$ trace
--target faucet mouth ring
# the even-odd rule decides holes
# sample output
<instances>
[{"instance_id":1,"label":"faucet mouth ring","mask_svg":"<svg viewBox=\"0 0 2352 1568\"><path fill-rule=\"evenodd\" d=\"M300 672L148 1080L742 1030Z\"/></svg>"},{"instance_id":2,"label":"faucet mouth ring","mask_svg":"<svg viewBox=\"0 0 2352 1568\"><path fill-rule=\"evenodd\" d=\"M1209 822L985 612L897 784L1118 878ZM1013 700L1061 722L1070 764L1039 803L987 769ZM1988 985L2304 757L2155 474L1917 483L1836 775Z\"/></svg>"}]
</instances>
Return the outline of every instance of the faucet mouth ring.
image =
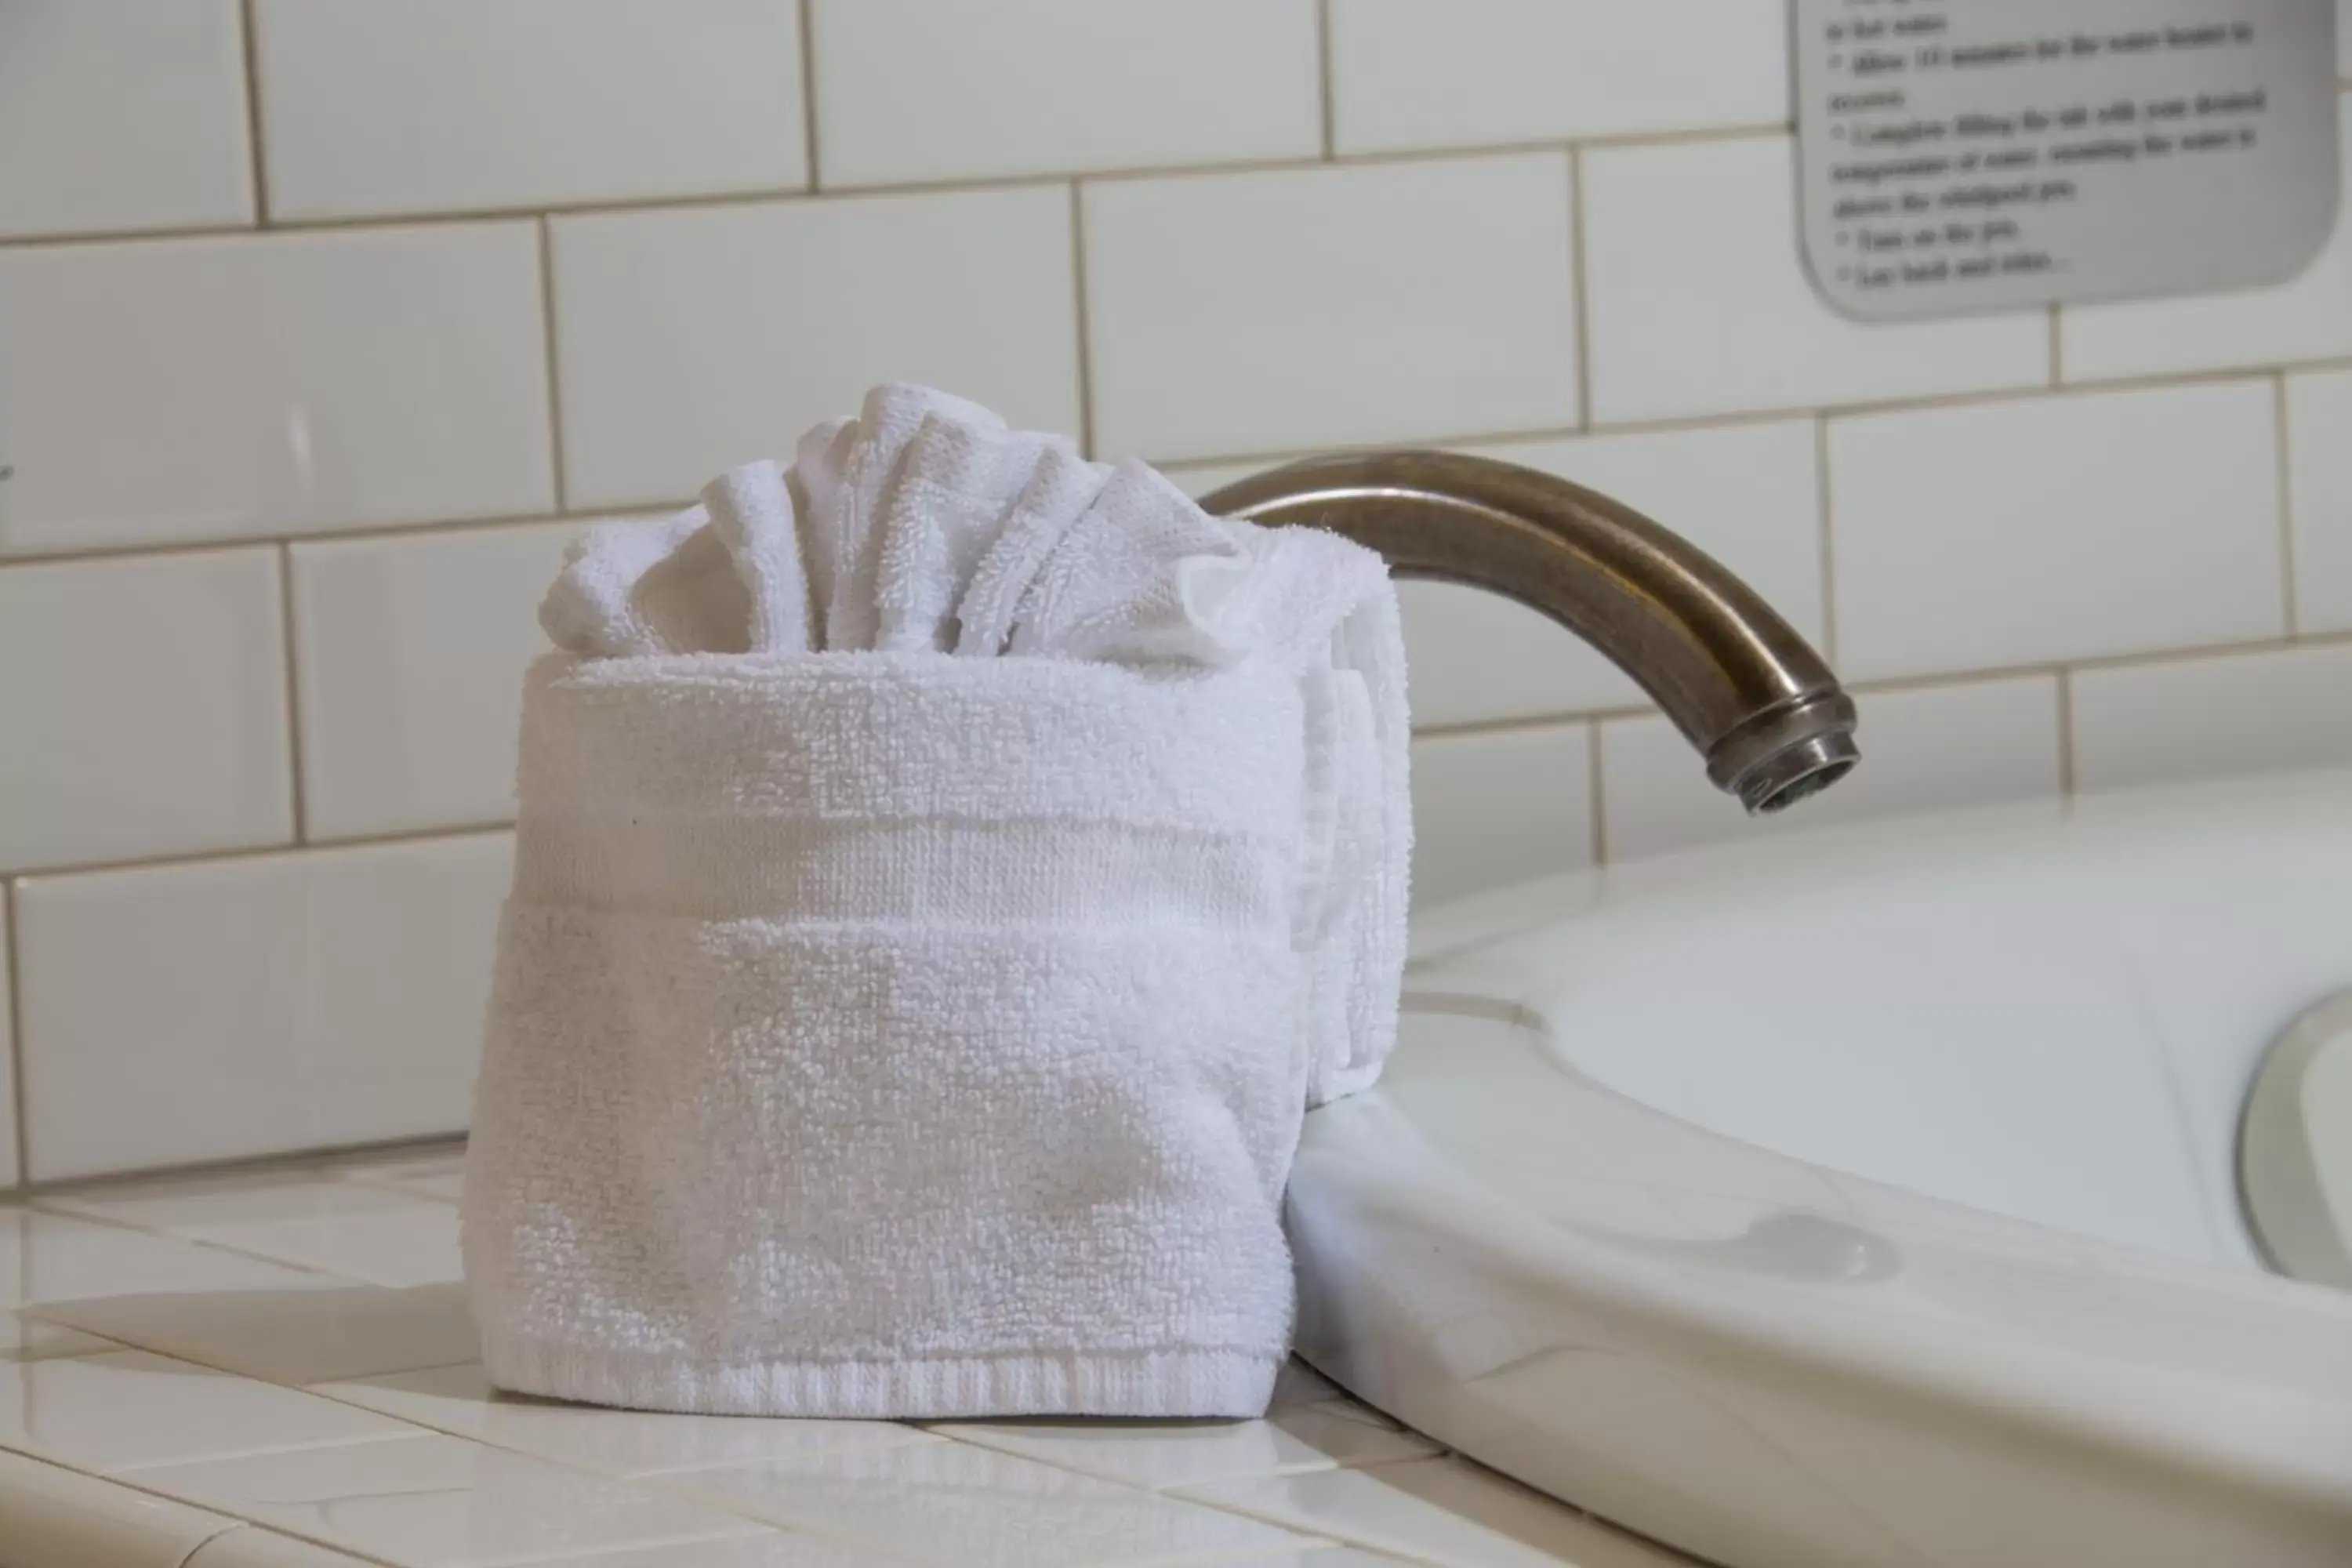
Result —
<instances>
[{"instance_id":1,"label":"faucet mouth ring","mask_svg":"<svg viewBox=\"0 0 2352 1568\"><path fill-rule=\"evenodd\" d=\"M1830 787L1851 772L1859 761L1859 751L1850 732L1840 732L1802 740L1765 759L1735 782L1735 790L1747 811L1754 816L1777 813Z\"/></svg>"},{"instance_id":2,"label":"faucet mouth ring","mask_svg":"<svg viewBox=\"0 0 2352 1568\"><path fill-rule=\"evenodd\" d=\"M1721 738L1708 752L1708 773L1718 786L1737 796L1750 816L1775 814L1826 789L1850 773L1861 759L1853 733L1858 718L1851 697L1833 689L1809 695L1759 715Z\"/></svg>"}]
</instances>

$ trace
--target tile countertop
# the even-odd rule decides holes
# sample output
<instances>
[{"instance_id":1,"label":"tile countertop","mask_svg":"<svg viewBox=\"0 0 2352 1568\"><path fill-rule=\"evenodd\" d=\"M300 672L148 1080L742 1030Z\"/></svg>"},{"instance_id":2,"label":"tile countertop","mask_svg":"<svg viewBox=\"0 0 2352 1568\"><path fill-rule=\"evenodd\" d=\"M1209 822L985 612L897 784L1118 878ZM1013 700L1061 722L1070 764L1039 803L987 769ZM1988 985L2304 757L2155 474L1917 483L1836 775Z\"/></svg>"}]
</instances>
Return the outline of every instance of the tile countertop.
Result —
<instances>
[{"instance_id":1,"label":"tile countertop","mask_svg":"<svg viewBox=\"0 0 2352 1568\"><path fill-rule=\"evenodd\" d=\"M900 1563L1063 1568L1171 1563L1339 1568L1377 1563L1665 1568L1688 1563L1441 1450L1293 1363L1266 1419L1250 1422L893 1423L738 1419L618 1412L495 1396L482 1379L458 1282L457 1150L45 1193L0 1208L0 1563L6 1568L282 1568L367 1563L420 1568L530 1563L616 1568L816 1568Z\"/></svg>"}]
</instances>

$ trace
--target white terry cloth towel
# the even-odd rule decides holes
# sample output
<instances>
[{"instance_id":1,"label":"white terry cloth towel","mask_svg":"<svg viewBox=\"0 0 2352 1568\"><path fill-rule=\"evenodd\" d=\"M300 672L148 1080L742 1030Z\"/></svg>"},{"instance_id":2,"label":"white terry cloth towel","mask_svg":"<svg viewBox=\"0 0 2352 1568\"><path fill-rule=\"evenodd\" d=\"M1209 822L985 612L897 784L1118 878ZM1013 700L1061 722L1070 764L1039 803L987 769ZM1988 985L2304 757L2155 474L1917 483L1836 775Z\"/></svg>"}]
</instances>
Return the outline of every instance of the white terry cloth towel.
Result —
<instances>
[{"instance_id":1,"label":"white terry cloth towel","mask_svg":"<svg viewBox=\"0 0 2352 1568\"><path fill-rule=\"evenodd\" d=\"M1147 468L1107 468L945 395L895 386L802 442L794 467L736 469L677 521L601 529L578 547L541 613L562 649L536 664L525 687L515 885L504 912L465 1192L465 1267L491 1380L515 1392L644 1408L782 1415L938 1417L1035 1414L1237 1416L1264 1411L1291 1331L1295 1291L1279 1205L1306 1107L1370 1082L1394 1037L1409 843L1402 657L1393 594L1378 557L1328 534L1215 521Z\"/></svg>"}]
</instances>

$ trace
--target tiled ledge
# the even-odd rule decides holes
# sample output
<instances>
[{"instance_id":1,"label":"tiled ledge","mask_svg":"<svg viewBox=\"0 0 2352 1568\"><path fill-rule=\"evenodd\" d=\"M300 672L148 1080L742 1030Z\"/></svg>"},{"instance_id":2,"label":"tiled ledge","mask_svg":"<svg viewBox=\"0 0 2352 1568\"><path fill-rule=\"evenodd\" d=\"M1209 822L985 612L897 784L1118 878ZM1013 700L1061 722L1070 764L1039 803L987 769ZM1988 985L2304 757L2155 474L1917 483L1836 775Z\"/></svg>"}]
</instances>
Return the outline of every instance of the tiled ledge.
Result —
<instances>
[{"instance_id":1,"label":"tiled ledge","mask_svg":"<svg viewBox=\"0 0 2352 1568\"><path fill-rule=\"evenodd\" d=\"M1260 1422L908 1423L731 1419L611 1411L495 1396L482 1379L457 1275L456 1153L445 1150L53 1192L0 1212L0 1528L43 1561L138 1568L289 1568L362 1562L412 1568L530 1562L599 1568L817 1568L913 1563L1109 1568L1163 1560L1331 1568L1385 1563L1672 1568L1683 1560L1449 1455L1294 1363Z\"/></svg>"}]
</instances>

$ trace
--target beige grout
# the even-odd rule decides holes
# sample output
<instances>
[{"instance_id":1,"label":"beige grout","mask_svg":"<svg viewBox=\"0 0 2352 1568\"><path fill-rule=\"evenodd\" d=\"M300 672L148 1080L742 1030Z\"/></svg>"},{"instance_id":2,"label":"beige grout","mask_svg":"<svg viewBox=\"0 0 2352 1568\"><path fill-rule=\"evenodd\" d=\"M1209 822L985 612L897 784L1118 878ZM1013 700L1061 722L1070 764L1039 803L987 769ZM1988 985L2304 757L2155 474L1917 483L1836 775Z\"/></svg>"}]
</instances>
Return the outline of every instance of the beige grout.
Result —
<instances>
[{"instance_id":1,"label":"beige grout","mask_svg":"<svg viewBox=\"0 0 2352 1568\"><path fill-rule=\"evenodd\" d=\"M817 75L815 58L814 0L796 0L796 20L799 37L800 68L807 192L813 195L822 190L819 154L819 119L817 108Z\"/></svg>"},{"instance_id":2,"label":"beige grout","mask_svg":"<svg viewBox=\"0 0 2352 1568\"><path fill-rule=\"evenodd\" d=\"M256 224L267 227L270 221L268 191L257 23L254 0L240 0L239 12L241 56L245 80L245 100L250 180L252 184Z\"/></svg>"},{"instance_id":3,"label":"beige grout","mask_svg":"<svg viewBox=\"0 0 2352 1568\"><path fill-rule=\"evenodd\" d=\"M1598 868L1608 863L1607 816L1605 807L1604 726L1597 718L1587 720L1588 784L1590 825L1590 847L1592 864Z\"/></svg>"},{"instance_id":4,"label":"beige grout","mask_svg":"<svg viewBox=\"0 0 2352 1568\"><path fill-rule=\"evenodd\" d=\"M551 228L543 215L535 226L548 423L551 466L551 492L559 513L567 507L567 466L564 454L560 366Z\"/></svg>"},{"instance_id":5,"label":"beige grout","mask_svg":"<svg viewBox=\"0 0 2352 1568\"><path fill-rule=\"evenodd\" d=\"M1837 645L1837 607L1832 495L1829 420L1825 417L1815 418L1816 489L1819 528L1818 552L1822 597L1821 602L1822 646L1819 651L1834 667Z\"/></svg>"},{"instance_id":6,"label":"beige grout","mask_svg":"<svg viewBox=\"0 0 2352 1568\"><path fill-rule=\"evenodd\" d=\"M0 1019L6 1026L16 1152L15 1184L20 1190L29 1183L30 1168L28 1100L25 1064L26 1048L22 966L18 951L21 941L20 911L16 907L15 878L0 878L0 925L5 925L5 943L0 943L0 976L5 979L8 1005L5 1016Z\"/></svg>"},{"instance_id":7,"label":"beige grout","mask_svg":"<svg viewBox=\"0 0 2352 1568\"><path fill-rule=\"evenodd\" d=\"M282 682L288 738L288 760L291 776L289 798L294 842L299 845L308 842L308 815L304 761L305 748L299 700L297 608L290 546L281 542L276 548L281 624L280 646L284 663Z\"/></svg>"},{"instance_id":8,"label":"beige grout","mask_svg":"<svg viewBox=\"0 0 2352 1568\"><path fill-rule=\"evenodd\" d=\"M1332 28L1331 0L1316 0L1316 14L1319 124L1322 159L1328 161L1336 157L1336 117L1332 64Z\"/></svg>"},{"instance_id":9,"label":"beige grout","mask_svg":"<svg viewBox=\"0 0 2352 1568\"><path fill-rule=\"evenodd\" d=\"M1591 315L1589 300L1589 277L1584 170L1581 151L1571 147L1569 152L1571 291L1575 345L1575 377L1578 398L1578 429L1590 432L1594 421L1594 393L1591 372Z\"/></svg>"},{"instance_id":10,"label":"beige grout","mask_svg":"<svg viewBox=\"0 0 2352 1568\"><path fill-rule=\"evenodd\" d=\"M2056 710L2060 795L2071 800L2077 794L2074 717L2073 670L2062 665L2053 671L2056 681Z\"/></svg>"},{"instance_id":11,"label":"beige grout","mask_svg":"<svg viewBox=\"0 0 2352 1568\"><path fill-rule=\"evenodd\" d=\"M573 216L736 208L780 204L976 192L1032 190L1076 180L1108 183L1395 164L1476 161L1529 153L1688 144L1785 133L1786 126L1759 126L1573 139L1549 138L1514 142L1307 156L1293 155L1097 168L1078 166L958 178L829 184L820 183L813 148L810 184L635 195L529 205L425 209L272 219L264 225L211 224L85 231L0 238L0 252L199 239L404 228Z\"/></svg>"},{"instance_id":12,"label":"beige grout","mask_svg":"<svg viewBox=\"0 0 2352 1568\"><path fill-rule=\"evenodd\" d=\"M1090 459L1097 458L1095 402L1093 377L1090 317L1083 203L1079 183L1074 179L1068 184L1071 257L1079 419L1078 439L1081 453Z\"/></svg>"},{"instance_id":13,"label":"beige grout","mask_svg":"<svg viewBox=\"0 0 2352 1568\"><path fill-rule=\"evenodd\" d=\"M383 542L628 518L667 516L694 505L692 498L677 498L642 504L509 515L487 515L415 522L199 540L177 540L105 545L79 550L0 555L0 575L14 570L100 562L200 555L276 545L310 546Z\"/></svg>"},{"instance_id":14,"label":"beige grout","mask_svg":"<svg viewBox=\"0 0 2352 1568\"><path fill-rule=\"evenodd\" d=\"M2286 376L2283 372L2273 376L2274 437L2281 552L2281 584L2284 626L2290 639L2299 634L2296 582L2297 566L2294 531L2294 479L2290 427L2291 421Z\"/></svg>"},{"instance_id":15,"label":"beige grout","mask_svg":"<svg viewBox=\"0 0 2352 1568\"><path fill-rule=\"evenodd\" d=\"M307 842L289 840L229 847L17 868L6 873L17 881L153 871L370 848L487 837L512 831L512 818L484 823L450 825L329 838Z\"/></svg>"},{"instance_id":16,"label":"beige grout","mask_svg":"<svg viewBox=\"0 0 2352 1568\"><path fill-rule=\"evenodd\" d=\"M2116 670L2162 668L2294 652L2315 652L2336 647L2352 647L2352 629L2324 634L2148 650L2073 659L2062 665L2043 661L1846 681L1843 688L1856 696L1902 695L1955 688ZM1602 725L1623 721L1663 717L1659 709L1647 703L1600 709L1550 710L1507 717L1417 725L1412 732L1416 740L1454 740L1553 729L1588 722Z\"/></svg>"}]
</instances>

